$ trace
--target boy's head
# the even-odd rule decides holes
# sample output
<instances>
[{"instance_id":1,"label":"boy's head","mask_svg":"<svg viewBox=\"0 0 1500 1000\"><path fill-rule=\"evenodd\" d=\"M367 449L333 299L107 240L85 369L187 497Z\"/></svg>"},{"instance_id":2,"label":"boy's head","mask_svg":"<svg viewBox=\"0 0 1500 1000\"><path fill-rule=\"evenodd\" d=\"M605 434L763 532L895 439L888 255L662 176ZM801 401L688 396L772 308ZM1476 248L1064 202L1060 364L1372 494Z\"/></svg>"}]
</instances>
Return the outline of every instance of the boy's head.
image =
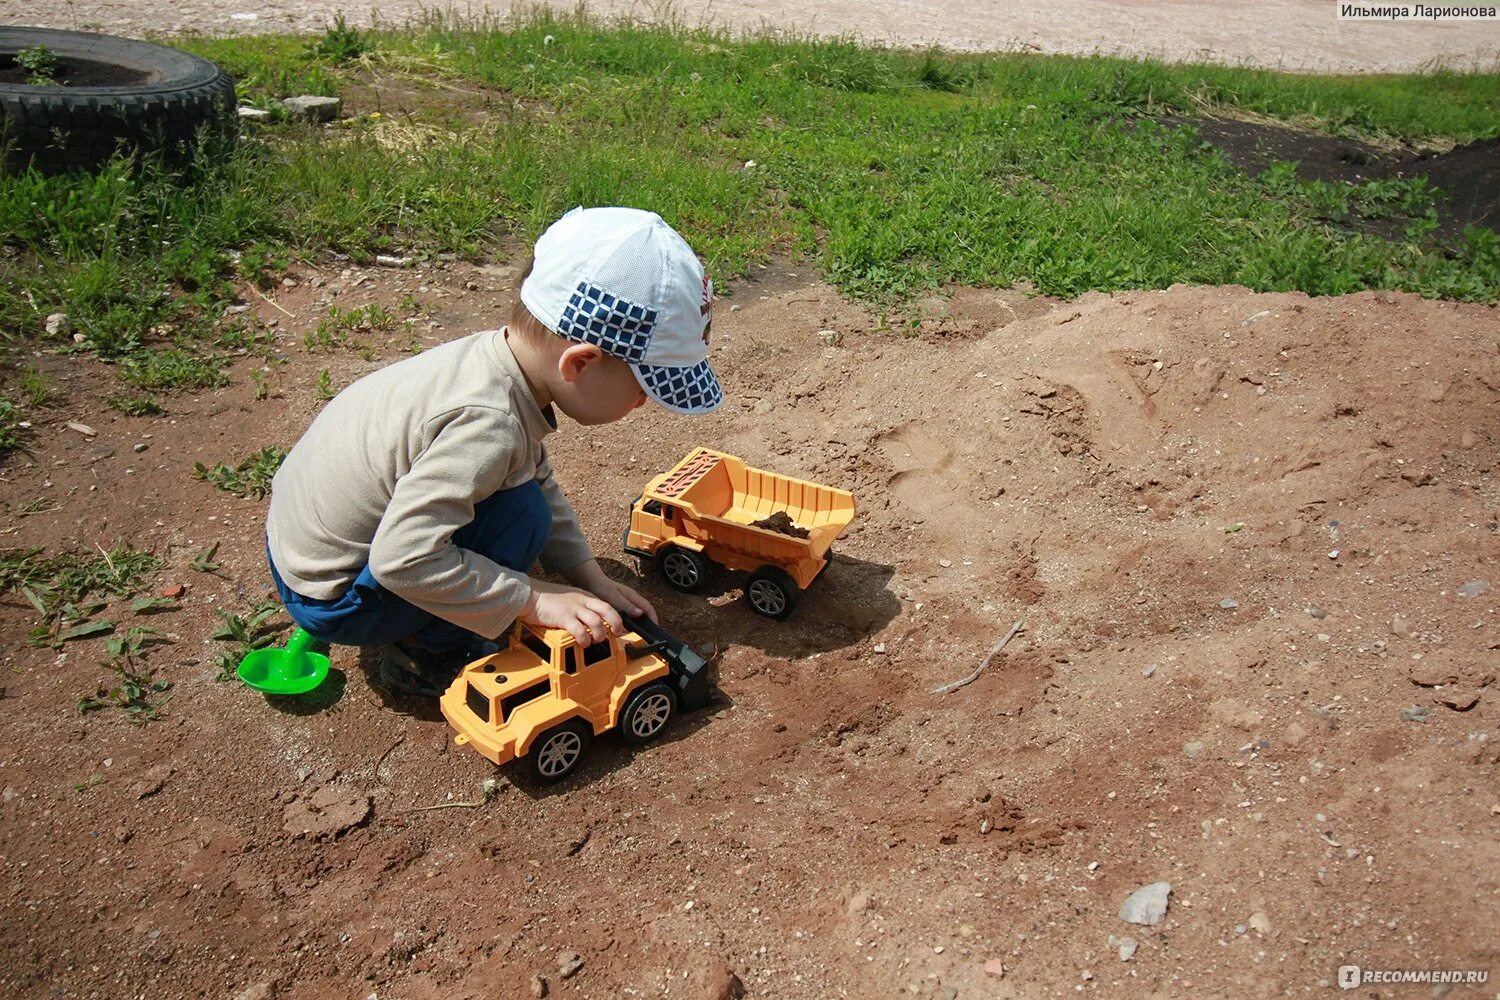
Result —
<instances>
[{"instance_id":1,"label":"boy's head","mask_svg":"<svg viewBox=\"0 0 1500 1000\"><path fill-rule=\"evenodd\" d=\"M713 287L688 244L656 214L638 210L615 208L572 209L538 239L531 267L524 276L510 327L544 356L548 396L573 419L589 425L619 420L648 398L677 413L708 413L723 403L722 390L707 361Z\"/></svg>"}]
</instances>

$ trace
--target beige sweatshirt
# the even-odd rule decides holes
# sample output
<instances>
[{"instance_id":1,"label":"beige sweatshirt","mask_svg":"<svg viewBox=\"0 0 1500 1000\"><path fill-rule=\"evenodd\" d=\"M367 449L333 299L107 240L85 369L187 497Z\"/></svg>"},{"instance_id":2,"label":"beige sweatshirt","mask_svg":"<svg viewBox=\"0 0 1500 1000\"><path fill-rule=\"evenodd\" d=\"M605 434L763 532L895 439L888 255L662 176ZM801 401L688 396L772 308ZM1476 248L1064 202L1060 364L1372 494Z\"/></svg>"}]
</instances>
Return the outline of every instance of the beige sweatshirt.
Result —
<instances>
[{"instance_id":1,"label":"beige sweatshirt","mask_svg":"<svg viewBox=\"0 0 1500 1000\"><path fill-rule=\"evenodd\" d=\"M473 519L475 505L497 491L539 480L552 512L552 529L541 560L548 572L564 572L593 557L573 511L552 477L542 439L557 426L538 406L502 330L480 332L381 369L347 387L321 411L275 475L267 522L269 548L276 568L292 591L313 599L339 598L367 563L380 585L426 611L486 637L501 635L531 596L528 577L454 545L451 535Z\"/></svg>"}]
</instances>

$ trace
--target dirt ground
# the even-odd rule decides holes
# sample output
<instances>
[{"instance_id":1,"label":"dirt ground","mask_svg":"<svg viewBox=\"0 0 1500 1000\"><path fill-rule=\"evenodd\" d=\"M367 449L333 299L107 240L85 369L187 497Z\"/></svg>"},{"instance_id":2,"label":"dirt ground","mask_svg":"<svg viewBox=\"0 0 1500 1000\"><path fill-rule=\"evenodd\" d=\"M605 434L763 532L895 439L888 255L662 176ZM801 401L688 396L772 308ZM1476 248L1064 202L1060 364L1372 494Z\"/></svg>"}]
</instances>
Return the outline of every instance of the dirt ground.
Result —
<instances>
[{"instance_id":1,"label":"dirt ground","mask_svg":"<svg viewBox=\"0 0 1500 1000\"><path fill-rule=\"evenodd\" d=\"M1020 50L1050 53L1146 55L1173 61L1204 61L1282 69L1362 73L1419 71L1441 63L1456 68L1494 69L1500 62L1500 21L1396 22L1339 22L1332 0L1264 0L1251 4L1170 0L991 0L980 7L957 0L684 0L645 3L640 0L592 0L586 5L593 14L756 29L766 26L828 36L856 36L869 41L908 46L936 45L954 51ZM507 0L435 4L420 0L395 0L363 6L336 0L184 0L165 5L147 0L57 0L39 6L29 0L0 0L0 23L95 30L128 35L198 31L213 34L320 31L340 9L354 22L367 22L375 10L382 21L398 24L438 7L469 15L505 16L516 6ZM573 11L576 0L543 0L560 11Z\"/></svg>"},{"instance_id":2,"label":"dirt ground","mask_svg":"<svg viewBox=\"0 0 1500 1000\"><path fill-rule=\"evenodd\" d=\"M317 372L327 366L336 387L399 355L411 335L430 345L495 323L510 295L511 265L297 271L297 286L245 301L290 361L265 376L270 398L255 400L248 356L229 389L169 400L165 417L125 418L97 402L117 390L108 368L81 355L35 358L65 398L0 470L5 546L133 543L167 558L152 588L186 583L182 609L150 620L172 637L150 660L174 686L161 720L137 727L111 711L79 717L74 704L104 679L102 638L69 643L61 654L24 645L35 613L13 594L2 601L5 726L0 731L0 994L9 997L496 998L579 997L794 998L1273 997L1327 992L1339 966L1496 969L1500 889L1496 600L1500 593L1500 311L1385 292L1334 298L1190 287L1049 301L1014 291L951 290L926 302L920 331L903 337L791 264L770 268L719 301L714 348L731 403L701 420L643 412L607 431L564 426L553 460L609 570L633 577L618 548L625 508L646 480L698 442L856 492L860 510L832 565L787 624L767 624L739 604L736 577L695 598L643 578L668 627L702 648L719 645L718 701L642 751L605 738L582 773L547 791L501 773L500 794L485 807L412 810L477 798L492 766L454 741L431 705L383 693L354 649L338 647L327 692L275 703L213 675L215 609L245 610L270 593L260 536L264 502L238 499L192 477L190 468L293 442L317 410ZM398 304L409 294L423 307L412 330L369 340L372 353L307 354L302 341L330 305ZM1131 926L1117 912L1134 889L1160 880L1173 887L1164 922ZM970 672L1016 620L1025 629L973 684L946 695L932 689ZM187 564L216 540L221 568L207 575ZM1358 996L1429 996L1429 987L1394 987Z\"/></svg>"}]
</instances>

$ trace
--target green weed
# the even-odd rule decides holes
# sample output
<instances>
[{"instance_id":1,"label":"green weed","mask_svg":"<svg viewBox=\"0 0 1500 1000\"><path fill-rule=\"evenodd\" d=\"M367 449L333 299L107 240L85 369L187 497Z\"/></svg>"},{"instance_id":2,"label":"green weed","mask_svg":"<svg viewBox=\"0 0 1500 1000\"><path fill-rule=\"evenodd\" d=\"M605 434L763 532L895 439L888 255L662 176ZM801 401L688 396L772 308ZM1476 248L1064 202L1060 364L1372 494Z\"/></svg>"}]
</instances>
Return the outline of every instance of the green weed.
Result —
<instances>
[{"instance_id":1,"label":"green weed","mask_svg":"<svg viewBox=\"0 0 1500 1000\"><path fill-rule=\"evenodd\" d=\"M134 724L143 724L157 719L161 710L170 699L171 694L165 694L172 686L168 680L154 677L150 668L139 667L126 656L104 666L117 678L114 686L100 685L95 694L81 698L75 707L80 716L107 709L115 709L124 712L128 720Z\"/></svg>"},{"instance_id":2,"label":"green weed","mask_svg":"<svg viewBox=\"0 0 1500 1000\"><path fill-rule=\"evenodd\" d=\"M29 365L22 369L19 385L28 405L33 408L47 408L56 405L59 397L57 392L45 379L36 367Z\"/></svg>"},{"instance_id":3,"label":"green weed","mask_svg":"<svg viewBox=\"0 0 1500 1000\"><path fill-rule=\"evenodd\" d=\"M115 628L112 621L91 617L104 608L110 598L132 596L140 591L163 562L152 554L118 546L108 551L96 546L97 554L85 551L64 552L44 559L39 548L16 550L0 555L0 590L19 594L33 606L42 621L29 633L32 646L58 645L64 642L108 634Z\"/></svg>"},{"instance_id":4,"label":"green weed","mask_svg":"<svg viewBox=\"0 0 1500 1000\"><path fill-rule=\"evenodd\" d=\"M220 568L220 564L213 560L220 546L220 542L216 541L200 552L189 565L194 571L208 573L213 572Z\"/></svg>"},{"instance_id":5,"label":"green weed","mask_svg":"<svg viewBox=\"0 0 1500 1000\"><path fill-rule=\"evenodd\" d=\"M224 372L225 360L215 355L202 353L195 350L175 347L161 350L138 350L127 358L121 367L121 378L128 384L138 389L149 391L191 391L212 388L228 384L229 380Z\"/></svg>"},{"instance_id":6,"label":"green weed","mask_svg":"<svg viewBox=\"0 0 1500 1000\"><path fill-rule=\"evenodd\" d=\"M234 648L216 655L215 664L219 668L215 680L225 681L233 677L238 664L250 652L267 646L274 642L284 627L268 623L281 609L277 603L268 601L260 604L243 615L221 609L216 612L221 620L221 625L210 638L218 641L232 643Z\"/></svg>"},{"instance_id":7,"label":"green weed","mask_svg":"<svg viewBox=\"0 0 1500 1000\"><path fill-rule=\"evenodd\" d=\"M25 429L22 425L25 421L24 413L7 397L0 396L0 456L21 446Z\"/></svg>"},{"instance_id":8,"label":"green weed","mask_svg":"<svg viewBox=\"0 0 1500 1000\"><path fill-rule=\"evenodd\" d=\"M128 416L143 416L162 415L165 411L158 401L148 396L134 396L121 394L110 397L107 402L110 408Z\"/></svg>"},{"instance_id":9,"label":"green weed","mask_svg":"<svg viewBox=\"0 0 1500 1000\"><path fill-rule=\"evenodd\" d=\"M316 390L317 398L325 402L334 398L336 391L333 387L331 376L328 369L321 369L317 377Z\"/></svg>"},{"instance_id":10,"label":"green weed","mask_svg":"<svg viewBox=\"0 0 1500 1000\"><path fill-rule=\"evenodd\" d=\"M333 23L326 28L323 35L308 47L309 58L325 60L336 65L350 62L372 51L373 47L369 33L348 25L342 11L335 13Z\"/></svg>"},{"instance_id":11,"label":"green weed","mask_svg":"<svg viewBox=\"0 0 1500 1000\"><path fill-rule=\"evenodd\" d=\"M34 47L22 49L14 54L14 62L28 72L27 85L44 86L59 85L57 78L59 64L56 55L44 45L38 45Z\"/></svg>"},{"instance_id":12,"label":"green weed","mask_svg":"<svg viewBox=\"0 0 1500 1000\"><path fill-rule=\"evenodd\" d=\"M223 463L211 467L195 462L193 475L237 496L260 500L270 492L272 479L289 452L277 446L267 446L232 467Z\"/></svg>"}]
</instances>

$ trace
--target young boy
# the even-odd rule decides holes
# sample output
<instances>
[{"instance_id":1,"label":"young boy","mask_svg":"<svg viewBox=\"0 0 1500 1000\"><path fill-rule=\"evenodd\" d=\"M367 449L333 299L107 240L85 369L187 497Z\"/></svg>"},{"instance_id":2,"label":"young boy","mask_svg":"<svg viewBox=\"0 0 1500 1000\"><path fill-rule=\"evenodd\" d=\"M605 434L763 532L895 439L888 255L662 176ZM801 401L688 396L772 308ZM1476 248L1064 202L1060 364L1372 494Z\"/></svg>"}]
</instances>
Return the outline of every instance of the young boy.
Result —
<instances>
[{"instance_id":1,"label":"young boy","mask_svg":"<svg viewBox=\"0 0 1500 1000\"><path fill-rule=\"evenodd\" d=\"M473 334L372 373L347 388L325 406L275 476L267 523L268 558L277 588L291 618L321 641L357 645L389 644L381 675L391 687L428 695L439 695L464 662L493 650L514 620L562 628L587 645L624 630L617 609L655 618L653 607L637 591L605 577L550 469L542 439L557 428L553 406L583 425L619 421L650 398L674 413L705 413L722 404L722 391L707 361L712 287L695 255L680 235L653 213L624 208L574 209L549 228L537 243L506 329ZM574 586L555 585L526 575L537 559Z\"/></svg>"}]
</instances>

